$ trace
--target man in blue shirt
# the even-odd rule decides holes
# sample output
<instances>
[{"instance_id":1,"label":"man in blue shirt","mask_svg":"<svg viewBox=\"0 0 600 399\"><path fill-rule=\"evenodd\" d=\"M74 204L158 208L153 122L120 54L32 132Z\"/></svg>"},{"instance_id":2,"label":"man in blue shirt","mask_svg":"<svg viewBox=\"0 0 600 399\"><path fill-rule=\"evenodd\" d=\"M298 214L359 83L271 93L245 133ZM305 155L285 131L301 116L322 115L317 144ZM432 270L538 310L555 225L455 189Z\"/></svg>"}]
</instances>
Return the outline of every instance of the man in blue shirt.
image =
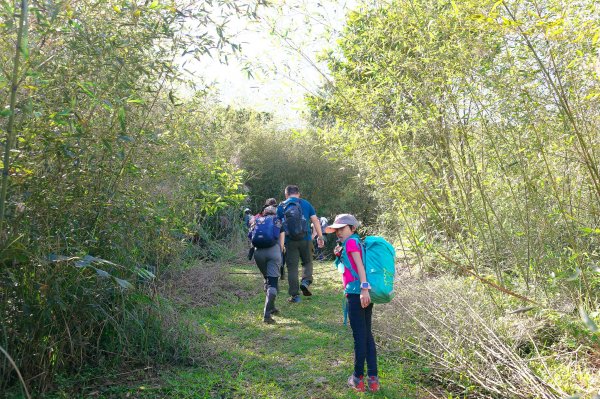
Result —
<instances>
[{"instance_id":1,"label":"man in blue shirt","mask_svg":"<svg viewBox=\"0 0 600 399\"><path fill-rule=\"evenodd\" d=\"M308 201L300 198L299 188L294 185L288 185L285 189L285 201L280 204L277 209L277 217L283 222L284 232L281 233L282 239L285 234L285 245L286 263L288 270L288 290L290 297L288 301L294 303L300 302L299 290L307 297L313 294L308 289L312 281L313 265L312 261L314 250L311 231L311 222L317 233L317 244L320 249L324 246L324 242L320 224L314 208ZM299 285L298 266L300 259L302 260L302 280Z\"/></svg>"}]
</instances>

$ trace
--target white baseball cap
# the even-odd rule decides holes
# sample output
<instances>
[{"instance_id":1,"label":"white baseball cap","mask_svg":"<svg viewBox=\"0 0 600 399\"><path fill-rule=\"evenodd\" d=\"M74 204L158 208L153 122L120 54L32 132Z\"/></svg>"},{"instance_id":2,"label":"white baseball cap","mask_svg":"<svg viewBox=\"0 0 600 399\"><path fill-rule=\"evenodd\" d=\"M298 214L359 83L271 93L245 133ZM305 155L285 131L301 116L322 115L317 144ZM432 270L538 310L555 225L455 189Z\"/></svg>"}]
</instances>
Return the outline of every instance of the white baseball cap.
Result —
<instances>
[{"instance_id":1,"label":"white baseball cap","mask_svg":"<svg viewBox=\"0 0 600 399\"><path fill-rule=\"evenodd\" d=\"M348 225L358 227L360 224L354 216L350 214L340 214L335 217L334 223L326 227L325 230L326 233L334 233L336 229L338 229Z\"/></svg>"}]
</instances>

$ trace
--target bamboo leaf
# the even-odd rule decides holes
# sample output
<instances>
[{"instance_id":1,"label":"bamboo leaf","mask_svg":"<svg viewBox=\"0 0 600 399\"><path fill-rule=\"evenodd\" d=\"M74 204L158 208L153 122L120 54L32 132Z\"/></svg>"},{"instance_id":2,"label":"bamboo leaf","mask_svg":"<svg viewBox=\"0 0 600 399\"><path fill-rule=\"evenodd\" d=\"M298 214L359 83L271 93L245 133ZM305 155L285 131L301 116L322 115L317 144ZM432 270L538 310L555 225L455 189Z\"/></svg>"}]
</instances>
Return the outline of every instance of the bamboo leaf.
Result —
<instances>
[{"instance_id":1,"label":"bamboo leaf","mask_svg":"<svg viewBox=\"0 0 600 399\"><path fill-rule=\"evenodd\" d=\"M122 132L126 132L126 116L124 107L120 107L118 111L118 118L119 122Z\"/></svg>"},{"instance_id":2,"label":"bamboo leaf","mask_svg":"<svg viewBox=\"0 0 600 399\"><path fill-rule=\"evenodd\" d=\"M580 276L581 274L581 270L580 268L576 268L574 272L574 273L564 279L567 281L573 281L577 280Z\"/></svg>"},{"instance_id":3,"label":"bamboo leaf","mask_svg":"<svg viewBox=\"0 0 600 399\"><path fill-rule=\"evenodd\" d=\"M125 135L120 135L118 138L123 141L128 142L133 142L134 140L131 136Z\"/></svg>"},{"instance_id":4,"label":"bamboo leaf","mask_svg":"<svg viewBox=\"0 0 600 399\"><path fill-rule=\"evenodd\" d=\"M48 259L52 262L70 261L71 260L76 259L76 258L64 256L65 255L58 255L53 253L48 256Z\"/></svg>"},{"instance_id":5,"label":"bamboo leaf","mask_svg":"<svg viewBox=\"0 0 600 399\"><path fill-rule=\"evenodd\" d=\"M580 317L588 329L594 333L598 331L598 327L597 326L594 322L589 316L582 305L580 305L579 308Z\"/></svg>"},{"instance_id":6,"label":"bamboo leaf","mask_svg":"<svg viewBox=\"0 0 600 399\"><path fill-rule=\"evenodd\" d=\"M495 12L498 7L502 4L504 0L498 0L500 1L496 1L492 7L490 11L490 14Z\"/></svg>"},{"instance_id":7,"label":"bamboo leaf","mask_svg":"<svg viewBox=\"0 0 600 399\"><path fill-rule=\"evenodd\" d=\"M110 274L102 269L94 268L97 274L101 277L106 278L110 277Z\"/></svg>"},{"instance_id":8,"label":"bamboo leaf","mask_svg":"<svg viewBox=\"0 0 600 399\"><path fill-rule=\"evenodd\" d=\"M112 278L117 282L120 287L125 289L129 289L133 288L133 285L126 280L115 277Z\"/></svg>"},{"instance_id":9,"label":"bamboo leaf","mask_svg":"<svg viewBox=\"0 0 600 399\"><path fill-rule=\"evenodd\" d=\"M153 273L148 270L144 268L137 267L136 269L136 273L141 277L145 279L150 280L154 279L156 277Z\"/></svg>"},{"instance_id":10,"label":"bamboo leaf","mask_svg":"<svg viewBox=\"0 0 600 399\"><path fill-rule=\"evenodd\" d=\"M85 257L75 262L75 266L79 268L86 267L90 265L92 261L93 257L86 255Z\"/></svg>"},{"instance_id":11,"label":"bamboo leaf","mask_svg":"<svg viewBox=\"0 0 600 399\"><path fill-rule=\"evenodd\" d=\"M86 87L85 86L84 84L78 84L78 86L84 93L90 97L95 99L96 97L96 95Z\"/></svg>"},{"instance_id":12,"label":"bamboo leaf","mask_svg":"<svg viewBox=\"0 0 600 399\"><path fill-rule=\"evenodd\" d=\"M23 35L22 41L20 45L19 50L21 54L25 60L28 60L29 56L29 45L27 32L24 32Z\"/></svg>"},{"instance_id":13,"label":"bamboo leaf","mask_svg":"<svg viewBox=\"0 0 600 399\"><path fill-rule=\"evenodd\" d=\"M600 234L600 229L595 228L583 227L579 229L586 235Z\"/></svg>"}]
</instances>

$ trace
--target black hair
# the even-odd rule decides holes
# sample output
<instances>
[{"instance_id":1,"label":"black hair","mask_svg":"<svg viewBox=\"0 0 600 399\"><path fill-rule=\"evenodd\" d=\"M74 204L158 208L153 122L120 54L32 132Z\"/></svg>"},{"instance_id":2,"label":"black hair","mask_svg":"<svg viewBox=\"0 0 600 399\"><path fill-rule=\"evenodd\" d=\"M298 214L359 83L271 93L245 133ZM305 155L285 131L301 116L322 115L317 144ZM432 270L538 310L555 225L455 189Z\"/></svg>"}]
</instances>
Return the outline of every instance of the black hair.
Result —
<instances>
[{"instance_id":1,"label":"black hair","mask_svg":"<svg viewBox=\"0 0 600 399\"><path fill-rule=\"evenodd\" d=\"M290 196L288 195L293 195L301 193L300 192L298 186L294 185L287 185L285 189L285 195Z\"/></svg>"}]
</instances>

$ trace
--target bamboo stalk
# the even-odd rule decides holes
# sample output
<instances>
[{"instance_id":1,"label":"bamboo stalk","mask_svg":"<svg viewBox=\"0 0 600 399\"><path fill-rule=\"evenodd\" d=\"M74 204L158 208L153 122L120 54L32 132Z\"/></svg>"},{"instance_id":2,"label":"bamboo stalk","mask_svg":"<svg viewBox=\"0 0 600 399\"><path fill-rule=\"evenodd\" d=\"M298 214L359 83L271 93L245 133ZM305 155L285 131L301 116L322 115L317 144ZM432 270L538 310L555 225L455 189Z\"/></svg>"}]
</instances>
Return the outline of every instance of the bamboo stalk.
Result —
<instances>
[{"instance_id":1,"label":"bamboo stalk","mask_svg":"<svg viewBox=\"0 0 600 399\"><path fill-rule=\"evenodd\" d=\"M10 159L10 153L15 141L16 135L14 130L16 102L18 85L19 85L18 74L20 68L21 58L21 53L27 50L23 47L24 39L27 35L28 27L28 0L21 0L21 7L15 54L13 62L13 68L10 93L9 118L7 128L7 135L4 152L2 175L2 187L0 193L0 231L1 239L5 238L4 229L4 221L7 193L7 188L9 181Z\"/></svg>"},{"instance_id":2,"label":"bamboo stalk","mask_svg":"<svg viewBox=\"0 0 600 399\"><path fill-rule=\"evenodd\" d=\"M10 355L1 347L0 346L0 351L8 360L11 364L17 374L25 393L25 395L28 399L32 399L27 388L27 386L21 374L19 369L14 361Z\"/></svg>"}]
</instances>

